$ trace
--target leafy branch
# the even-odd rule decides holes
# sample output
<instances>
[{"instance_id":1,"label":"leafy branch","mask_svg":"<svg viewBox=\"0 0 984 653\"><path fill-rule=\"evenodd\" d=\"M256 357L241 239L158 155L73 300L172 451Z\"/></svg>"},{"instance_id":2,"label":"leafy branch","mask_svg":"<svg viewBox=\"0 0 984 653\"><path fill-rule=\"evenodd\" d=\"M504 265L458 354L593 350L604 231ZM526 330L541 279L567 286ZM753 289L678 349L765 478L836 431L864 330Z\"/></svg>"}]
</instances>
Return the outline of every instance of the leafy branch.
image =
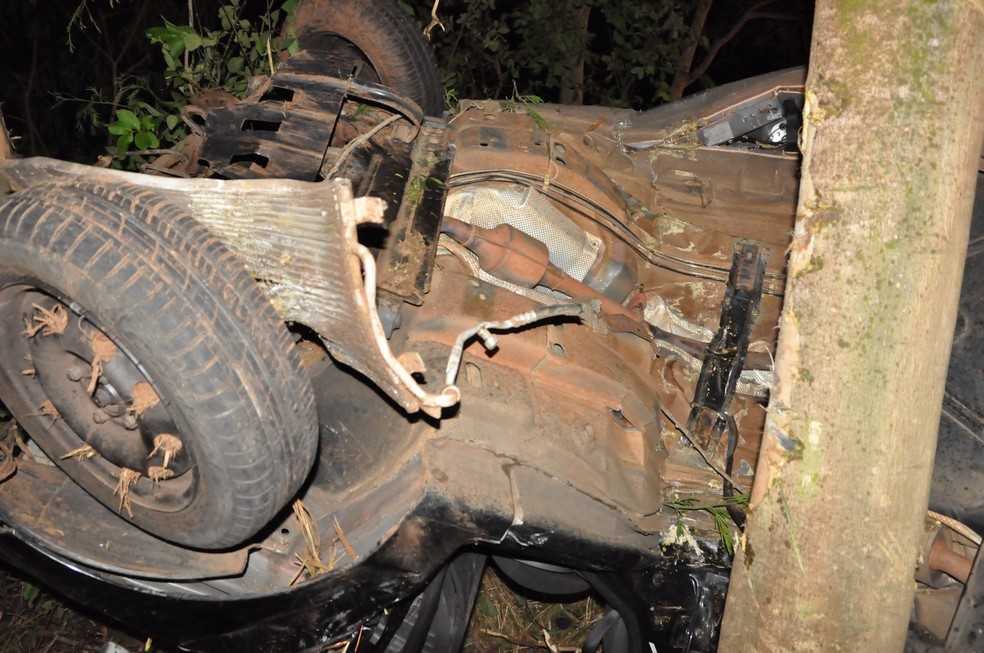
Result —
<instances>
[{"instance_id":1,"label":"leafy branch","mask_svg":"<svg viewBox=\"0 0 984 653\"><path fill-rule=\"evenodd\" d=\"M716 529L729 555L733 557L735 544L732 529L733 521L728 511L728 507L743 507L748 505L749 494L739 494L732 497L724 498L720 501L712 504L701 504L696 497L678 498L664 503L664 506L675 511L681 517L685 512L704 511L711 515Z\"/></svg>"},{"instance_id":2,"label":"leafy branch","mask_svg":"<svg viewBox=\"0 0 984 653\"><path fill-rule=\"evenodd\" d=\"M255 22L241 17L245 0L229 0L218 8L218 28L195 27L194 19L184 26L165 21L164 25L148 29L146 34L151 43L160 46L165 66L165 79L169 96L165 99L152 98L153 94L147 83L118 102L113 121L107 125L108 132L118 138L108 152L114 156L114 167L136 167L143 162L141 155L164 145L175 145L188 134L181 118L181 111L188 103L210 91L220 91L240 100L247 92L251 78L272 74L275 65L274 52L297 53L296 39L290 31L281 32L280 26L291 17L297 0L287 0L275 8L268 4L266 12Z\"/></svg>"}]
</instances>

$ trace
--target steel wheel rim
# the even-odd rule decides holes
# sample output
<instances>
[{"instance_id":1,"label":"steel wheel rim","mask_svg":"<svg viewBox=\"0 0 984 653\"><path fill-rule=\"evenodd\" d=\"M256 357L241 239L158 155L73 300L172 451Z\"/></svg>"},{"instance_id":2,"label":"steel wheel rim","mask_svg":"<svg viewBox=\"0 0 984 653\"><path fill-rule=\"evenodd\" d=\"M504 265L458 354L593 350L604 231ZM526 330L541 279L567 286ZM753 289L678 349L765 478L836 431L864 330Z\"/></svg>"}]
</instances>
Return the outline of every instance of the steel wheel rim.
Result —
<instances>
[{"instance_id":1,"label":"steel wheel rim","mask_svg":"<svg viewBox=\"0 0 984 653\"><path fill-rule=\"evenodd\" d=\"M194 449L172 414L151 375L120 339L100 324L86 309L54 289L34 280L0 288L0 333L5 341L0 350L0 363L8 372L8 381L24 404L37 408L30 416L38 417L43 427L30 435L51 462L87 490L100 487L111 492L118 505L114 507L132 517L134 508L157 512L178 512L193 503L199 481ZM110 347L115 353L103 361Z\"/></svg>"}]
</instances>

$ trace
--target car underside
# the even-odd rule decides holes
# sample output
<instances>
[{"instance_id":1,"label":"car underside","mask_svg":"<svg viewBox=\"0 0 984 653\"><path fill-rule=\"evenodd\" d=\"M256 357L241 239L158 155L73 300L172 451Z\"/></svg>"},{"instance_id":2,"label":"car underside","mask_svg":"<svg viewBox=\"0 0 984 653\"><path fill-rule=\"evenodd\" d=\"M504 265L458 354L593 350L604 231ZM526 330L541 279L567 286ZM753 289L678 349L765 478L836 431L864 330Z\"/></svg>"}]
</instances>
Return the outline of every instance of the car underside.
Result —
<instances>
[{"instance_id":1,"label":"car underside","mask_svg":"<svg viewBox=\"0 0 984 653\"><path fill-rule=\"evenodd\" d=\"M188 651L315 651L358 639L360 651L438 651L459 649L483 569L490 561L518 586L558 599L593 591L610 611L585 641L585 651L714 651L729 575L762 440L797 197L804 70L789 70L731 84L647 111L468 100L442 117L427 117L419 99L342 71L351 64L336 52L311 48L290 58L243 101L188 106L184 116L194 135L139 174L39 158L0 160L0 179L11 191L0 206L0 399L13 417L0 436L0 544L13 567ZM980 478L962 432L979 428L980 387L952 378L941 440L962 453L939 455L934 507L981 529L979 484L951 480ZM979 542L967 526L931 524L927 552L938 539L948 561L925 568L914 617L926 641L943 640ZM972 333L959 343L972 356L981 335ZM981 283L970 258L967 284Z\"/></svg>"}]
</instances>

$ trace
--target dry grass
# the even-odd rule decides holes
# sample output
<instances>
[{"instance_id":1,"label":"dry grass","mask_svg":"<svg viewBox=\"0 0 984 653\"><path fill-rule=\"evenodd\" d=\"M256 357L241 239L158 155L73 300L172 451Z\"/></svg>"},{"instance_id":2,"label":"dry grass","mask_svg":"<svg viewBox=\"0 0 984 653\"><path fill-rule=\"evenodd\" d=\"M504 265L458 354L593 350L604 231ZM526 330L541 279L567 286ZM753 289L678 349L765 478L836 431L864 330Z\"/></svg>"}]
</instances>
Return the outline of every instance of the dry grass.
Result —
<instances>
[{"instance_id":1,"label":"dry grass","mask_svg":"<svg viewBox=\"0 0 984 653\"><path fill-rule=\"evenodd\" d=\"M329 549L327 562L322 557L322 545L320 531L316 521L308 509L301 500L297 498L292 505L294 516L301 530L304 546L304 553L295 553L295 563L299 569L288 585L293 585L302 579L309 579L332 570L337 562L336 542L332 542Z\"/></svg>"},{"instance_id":2,"label":"dry grass","mask_svg":"<svg viewBox=\"0 0 984 653\"><path fill-rule=\"evenodd\" d=\"M23 334L29 338L33 337L40 331L43 336L57 335L65 332L68 325L68 315L64 307L60 304L56 304L53 309L48 309L37 304L32 304L33 308L41 314L32 316L32 322L26 322L26 327Z\"/></svg>"},{"instance_id":3,"label":"dry grass","mask_svg":"<svg viewBox=\"0 0 984 653\"><path fill-rule=\"evenodd\" d=\"M33 415L52 418L52 424L61 417L57 409L51 400L45 400L39 407L39 411Z\"/></svg>"},{"instance_id":4,"label":"dry grass","mask_svg":"<svg viewBox=\"0 0 984 653\"><path fill-rule=\"evenodd\" d=\"M170 463L183 448L183 444L177 436L166 433L160 433L154 437L153 441L154 445L153 449L147 457L149 459L153 457L160 452L164 458L161 467L167 469Z\"/></svg>"},{"instance_id":5,"label":"dry grass","mask_svg":"<svg viewBox=\"0 0 984 653\"><path fill-rule=\"evenodd\" d=\"M113 494L119 496L119 507L118 509L121 515L124 509L131 519L133 515L130 497L130 487L139 480L141 476L140 472L126 468L121 468L118 478L118 482Z\"/></svg>"},{"instance_id":6,"label":"dry grass","mask_svg":"<svg viewBox=\"0 0 984 653\"><path fill-rule=\"evenodd\" d=\"M157 483L167 480L174 476L174 472L166 467L160 466L150 466L147 470L148 477L152 482Z\"/></svg>"},{"instance_id":7,"label":"dry grass","mask_svg":"<svg viewBox=\"0 0 984 653\"><path fill-rule=\"evenodd\" d=\"M62 461L76 456L78 462L80 463L87 459L94 457L97 453L93 447L87 443L80 447L70 451L59 457Z\"/></svg>"},{"instance_id":8,"label":"dry grass","mask_svg":"<svg viewBox=\"0 0 984 653\"><path fill-rule=\"evenodd\" d=\"M568 653L580 650L589 632L604 615L603 607L591 597L578 601L565 603L547 603L527 598L515 593L490 566L486 570L470 623L464 649L465 653L515 653L531 651L543 651L557 653Z\"/></svg>"}]
</instances>

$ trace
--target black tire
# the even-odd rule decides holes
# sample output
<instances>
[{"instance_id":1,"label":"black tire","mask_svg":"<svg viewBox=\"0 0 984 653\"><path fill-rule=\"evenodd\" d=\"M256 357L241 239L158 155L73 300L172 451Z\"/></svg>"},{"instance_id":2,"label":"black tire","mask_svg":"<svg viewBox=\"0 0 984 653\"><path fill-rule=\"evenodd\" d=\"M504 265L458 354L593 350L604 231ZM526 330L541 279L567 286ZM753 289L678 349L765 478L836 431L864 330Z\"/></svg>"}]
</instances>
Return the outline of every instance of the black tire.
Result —
<instances>
[{"instance_id":1,"label":"black tire","mask_svg":"<svg viewBox=\"0 0 984 653\"><path fill-rule=\"evenodd\" d=\"M392 636L382 650L386 653L456 653L462 648L486 563L486 555L474 553L465 553L458 556L436 575L422 593L413 599ZM399 615L397 609L390 614Z\"/></svg>"},{"instance_id":2,"label":"black tire","mask_svg":"<svg viewBox=\"0 0 984 653\"><path fill-rule=\"evenodd\" d=\"M527 590L541 595L545 597L571 599L579 595L587 594L591 588L590 584L579 575L575 570L536 561L509 558L494 556L493 561L500 572L512 582Z\"/></svg>"},{"instance_id":3,"label":"black tire","mask_svg":"<svg viewBox=\"0 0 984 653\"><path fill-rule=\"evenodd\" d=\"M217 237L181 209L154 192L137 186L69 180L45 183L10 196L0 206L0 398L48 457L100 502L148 532L175 543L209 550L238 546L271 521L297 491L313 465L317 444L317 421L313 393L287 329L244 266ZM115 487L124 468L144 474L154 464L161 468L162 452L146 456L154 447L151 438L172 430L183 446L163 468L173 476L155 481L142 475L123 493ZM69 316L61 331L29 333L44 315L37 306ZM144 412L137 412L134 389L141 378L153 388L159 401ZM106 335L118 352L96 372L96 337ZM97 456L64 459L65 454L89 442ZM24 356L32 356L34 369L23 372ZM38 407L51 400L56 414ZM121 505L126 497L133 516Z\"/></svg>"},{"instance_id":4,"label":"black tire","mask_svg":"<svg viewBox=\"0 0 984 653\"><path fill-rule=\"evenodd\" d=\"M293 27L300 49L318 49L330 51L352 59L354 63L367 63L370 69L361 77L367 81L378 82L415 101L427 115L440 115L444 108L443 91L433 51L409 17L391 0L301 0L296 7ZM351 70L340 72L347 75Z\"/></svg>"}]
</instances>

